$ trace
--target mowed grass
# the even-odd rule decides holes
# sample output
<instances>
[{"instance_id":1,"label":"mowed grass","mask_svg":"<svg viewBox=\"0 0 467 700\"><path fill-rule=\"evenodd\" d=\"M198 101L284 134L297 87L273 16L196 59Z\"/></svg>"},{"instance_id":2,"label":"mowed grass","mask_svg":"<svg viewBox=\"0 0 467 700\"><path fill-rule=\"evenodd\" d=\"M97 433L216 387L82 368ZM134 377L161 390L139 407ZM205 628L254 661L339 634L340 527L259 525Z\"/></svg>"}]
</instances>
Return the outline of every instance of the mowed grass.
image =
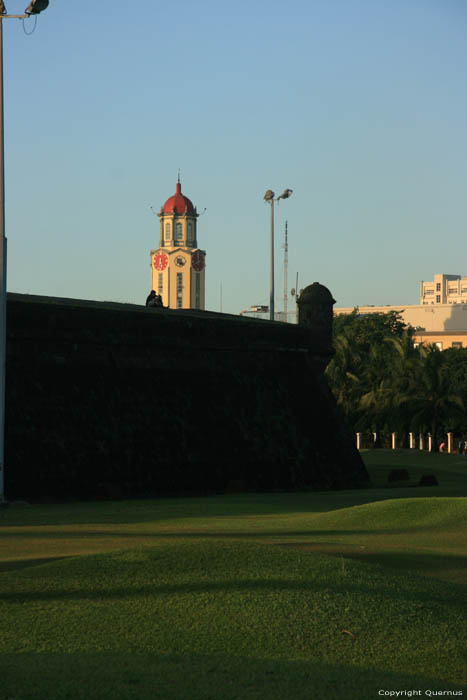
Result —
<instances>
[{"instance_id":1,"label":"mowed grass","mask_svg":"<svg viewBox=\"0 0 467 700\"><path fill-rule=\"evenodd\" d=\"M467 690L467 635L465 621L467 586L465 550L467 525L467 460L462 457L377 451L364 454L376 488L360 491L296 494L249 494L144 501L24 506L0 511L0 698L13 700L79 698L214 698L378 698L378 690ZM437 473L439 488L386 488L388 469L404 466L417 481L417 473Z\"/></svg>"}]
</instances>

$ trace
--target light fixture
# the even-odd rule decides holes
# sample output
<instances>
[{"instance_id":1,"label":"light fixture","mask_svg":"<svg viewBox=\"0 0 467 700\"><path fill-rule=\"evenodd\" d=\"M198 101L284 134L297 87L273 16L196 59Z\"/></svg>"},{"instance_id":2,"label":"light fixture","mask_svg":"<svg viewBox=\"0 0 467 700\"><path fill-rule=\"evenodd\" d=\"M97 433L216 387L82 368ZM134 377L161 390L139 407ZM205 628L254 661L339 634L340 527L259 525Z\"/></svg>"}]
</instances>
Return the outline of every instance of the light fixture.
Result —
<instances>
[{"instance_id":1,"label":"light fixture","mask_svg":"<svg viewBox=\"0 0 467 700\"><path fill-rule=\"evenodd\" d=\"M270 189L267 190L264 196L264 200L271 205L271 222L270 245L270 292L269 315L270 320L275 320L274 283L274 202L277 202L281 199L286 199L290 197L293 191L287 187L276 199L274 191Z\"/></svg>"},{"instance_id":2,"label":"light fixture","mask_svg":"<svg viewBox=\"0 0 467 700\"><path fill-rule=\"evenodd\" d=\"M32 0L27 8L26 7L25 13L29 15L34 14L38 14L47 8L49 4L49 0Z\"/></svg>"},{"instance_id":3,"label":"light fixture","mask_svg":"<svg viewBox=\"0 0 467 700\"><path fill-rule=\"evenodd\" d=\"M285 189L283 193L278 197L277 196L277 200L289 198L293 192L293 190L289 189Z\"/></svg>"}]
</instances>

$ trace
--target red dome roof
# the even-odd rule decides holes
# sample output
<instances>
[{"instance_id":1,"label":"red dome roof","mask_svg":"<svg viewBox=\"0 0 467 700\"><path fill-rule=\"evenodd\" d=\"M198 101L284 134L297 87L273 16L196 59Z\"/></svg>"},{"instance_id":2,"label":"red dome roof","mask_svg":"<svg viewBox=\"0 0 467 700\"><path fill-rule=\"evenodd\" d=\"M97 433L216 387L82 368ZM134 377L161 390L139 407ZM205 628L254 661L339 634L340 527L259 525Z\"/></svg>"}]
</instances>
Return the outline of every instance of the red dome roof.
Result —
<instances>
[{"instance_id":1,"label":"red dome roof","mask_svg":"<svg viewBox=\"0 0 467 700\"><path fill-rule=\"evenodd\" d=\"M178 214L195 214L194 207L190 199L184 196L181 192L181 183L177 181L176 189L176 193L168 199L165 203L163 207L163 213L171 213L174 211Z\"/></svg>"}]
</instances>

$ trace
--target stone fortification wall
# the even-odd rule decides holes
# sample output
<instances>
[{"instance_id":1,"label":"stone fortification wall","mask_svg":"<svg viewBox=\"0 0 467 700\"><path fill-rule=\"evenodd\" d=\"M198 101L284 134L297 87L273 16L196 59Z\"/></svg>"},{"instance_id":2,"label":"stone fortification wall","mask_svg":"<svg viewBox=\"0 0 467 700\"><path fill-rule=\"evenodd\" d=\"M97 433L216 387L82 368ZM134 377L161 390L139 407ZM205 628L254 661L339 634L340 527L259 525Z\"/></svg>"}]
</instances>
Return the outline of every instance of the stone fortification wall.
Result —
<instances>
[{"instance_id":1,"label":"stone fortification wall","mask_svg":"<svg viewBox=\"0 0 467 700\"><path fill-rule=\"evenodd\" d=\"M213 313L138 307L131 305L9 294L7 304L7 375L5 481L7 498L45 499L111 497L234 490L308 489L349 488L366 484L369 478L339 415L322 373L330 351L311 328Z\"/></svg>"}]
</instances>

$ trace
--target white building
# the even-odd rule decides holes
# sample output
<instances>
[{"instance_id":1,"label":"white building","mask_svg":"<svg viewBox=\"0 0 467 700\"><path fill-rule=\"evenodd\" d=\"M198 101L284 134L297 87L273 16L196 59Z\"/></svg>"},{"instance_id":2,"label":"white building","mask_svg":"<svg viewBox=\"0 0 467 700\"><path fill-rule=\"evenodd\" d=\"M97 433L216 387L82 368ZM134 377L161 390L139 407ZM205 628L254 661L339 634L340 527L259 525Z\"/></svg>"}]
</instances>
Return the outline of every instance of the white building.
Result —
<instances>
[{"instance_id":1,"label":"white building","mask_svg":"<svg viewBox=\"0 0 467 700\"><path fill-rule=\"evenodd\" d=\"M440 274L435 274L433 282L421 282L420 295L420 305L461 304L467 304L467 276L462 277L458 275Z\"/></svg>"}]
</instances>

